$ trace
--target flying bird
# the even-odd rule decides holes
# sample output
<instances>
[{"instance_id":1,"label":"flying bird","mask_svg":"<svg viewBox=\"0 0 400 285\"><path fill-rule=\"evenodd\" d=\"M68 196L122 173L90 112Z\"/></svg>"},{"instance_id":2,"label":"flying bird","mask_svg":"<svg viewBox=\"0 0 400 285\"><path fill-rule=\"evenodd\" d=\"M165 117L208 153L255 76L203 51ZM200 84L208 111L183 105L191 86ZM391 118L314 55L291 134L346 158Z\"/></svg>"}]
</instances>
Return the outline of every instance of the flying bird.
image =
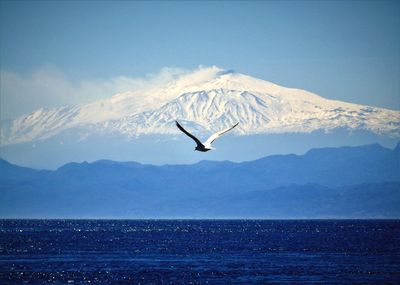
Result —
<instances>
[{"instance_id":1,"label":"flying bird","mask_svg":"<svg viewBox=\"0 0 400 285\"><path fill-rule=\"evenodd\" d=\"M215 149L211 145L214 141L225 133L229 131L238 125L240 123L237 123L233 126L213 134L203 143L197 138L184 129L176 120L176 126L184 133L195 141L197 145L195 149L195 151L207 152L207 151Z\"/></svg>"}]
</instances>

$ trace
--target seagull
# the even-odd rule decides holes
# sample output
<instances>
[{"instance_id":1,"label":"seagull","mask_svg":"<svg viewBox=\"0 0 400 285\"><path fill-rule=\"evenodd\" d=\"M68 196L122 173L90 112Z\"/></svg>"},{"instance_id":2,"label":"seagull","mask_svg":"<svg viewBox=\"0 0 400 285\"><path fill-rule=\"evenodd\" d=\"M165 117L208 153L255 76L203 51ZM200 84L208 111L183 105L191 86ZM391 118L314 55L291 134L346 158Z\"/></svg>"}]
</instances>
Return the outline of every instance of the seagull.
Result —
<instances>
[{"instance_id":1,"label":"seagull","mask_svg":"<svg viewBox=\"0 0 400 285\"><path fill-rule=\"evenodd\" d=\"M195 149L193 150L197 151L206 152L210 150L216 150L211 145L215 140L225 133L229 131L238 125L240 123L237 123L233 126L213 134L203 143L198 139L187 131L176 121L176 126L184 133L195 141L197 145Z\"/></svg>"}]
</instances>

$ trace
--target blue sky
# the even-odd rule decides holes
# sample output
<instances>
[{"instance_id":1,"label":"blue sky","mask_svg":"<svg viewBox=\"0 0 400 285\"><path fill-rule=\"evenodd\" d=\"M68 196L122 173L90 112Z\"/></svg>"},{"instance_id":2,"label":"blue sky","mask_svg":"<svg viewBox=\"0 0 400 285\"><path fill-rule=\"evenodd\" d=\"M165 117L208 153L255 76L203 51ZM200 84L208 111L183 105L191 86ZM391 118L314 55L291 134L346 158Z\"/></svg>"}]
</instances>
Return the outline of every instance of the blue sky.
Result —
<instances>
[{"instance_id":1,"label":"blue sky","mask_svg":"<svg viewBox=\"0 0 400 285\"><path fill-rule=\"evenodd\" d=\"M207 66L215 65L267 80L281 85L306 89L327 98L400 110L400 1L300 1L274 2L270 1L200 2L77 1L63 2L16 1L12 2L0 1L0 60L2 76L2 118L12 117L42 105L54 106L58 104L82 102L95 99L91 87L81 91L83 84L101 86L100 82L119 77L139 78L151 73L156 74L165 67L193 69L200 65ZM25 82L50 78L47 84L56 86L45 92ZM112 95L112 89L106 92L93 92L102 96ZM58 91L64 96L53 94Z\"/></svg>"}]
</instances>

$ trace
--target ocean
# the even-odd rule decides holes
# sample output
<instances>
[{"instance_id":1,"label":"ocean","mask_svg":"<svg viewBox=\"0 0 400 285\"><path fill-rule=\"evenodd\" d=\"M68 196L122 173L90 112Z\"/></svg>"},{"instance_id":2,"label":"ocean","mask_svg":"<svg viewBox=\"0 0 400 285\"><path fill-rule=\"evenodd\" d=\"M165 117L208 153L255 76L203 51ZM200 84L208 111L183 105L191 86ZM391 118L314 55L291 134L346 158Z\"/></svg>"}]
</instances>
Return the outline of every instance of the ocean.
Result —
<instances>
[{"instance_id":1,"label":"ocean","mask_svg":"<svg viewBox=\"0 0 400 285\"><path fill-rule=\"evenodd\" d=\"M7 284L176 284L316 284L320 283L341 284L400 284L400 220L0 220L0 284Z\"/></svg>"}]
</instances>

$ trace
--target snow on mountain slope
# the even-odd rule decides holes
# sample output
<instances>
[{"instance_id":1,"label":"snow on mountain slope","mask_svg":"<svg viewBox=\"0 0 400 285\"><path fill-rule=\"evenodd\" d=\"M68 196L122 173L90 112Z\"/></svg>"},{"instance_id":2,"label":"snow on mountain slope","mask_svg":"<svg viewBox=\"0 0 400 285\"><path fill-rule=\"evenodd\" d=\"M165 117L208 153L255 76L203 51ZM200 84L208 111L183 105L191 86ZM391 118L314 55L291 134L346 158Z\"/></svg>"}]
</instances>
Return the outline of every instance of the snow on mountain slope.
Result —
<instances>
[{"instance_id":1,"label":"snow on mountain slope","mask_svg":"<svg viewBox=\"0 0 400 285\"><path fill-rule=\"evenodd\" d=\"M117 94L108 99L99 100L86 105L66 106L54 109L40 109L28 115L20 117L12 121L2 121L1 126L1 140L3 145L32 141L49 138L65 130L86 129L87 133L110 134L124 134L130 137L148 134L174 134L178 133L174 123L176 119L187 125L192 130L205 133L219 130L240 121L235 131L238 134L280 133L289 132L310 132L321 129L327 131L337 128L345 128L351 130L363 129L374 133L400 137L400 112L325 99L319 96L303 90L282 87L272 83L234 72L212 67L210 68L201 68L194 72L183 75L167 84L137 91Z\"/></svg>"}]
</instances>

